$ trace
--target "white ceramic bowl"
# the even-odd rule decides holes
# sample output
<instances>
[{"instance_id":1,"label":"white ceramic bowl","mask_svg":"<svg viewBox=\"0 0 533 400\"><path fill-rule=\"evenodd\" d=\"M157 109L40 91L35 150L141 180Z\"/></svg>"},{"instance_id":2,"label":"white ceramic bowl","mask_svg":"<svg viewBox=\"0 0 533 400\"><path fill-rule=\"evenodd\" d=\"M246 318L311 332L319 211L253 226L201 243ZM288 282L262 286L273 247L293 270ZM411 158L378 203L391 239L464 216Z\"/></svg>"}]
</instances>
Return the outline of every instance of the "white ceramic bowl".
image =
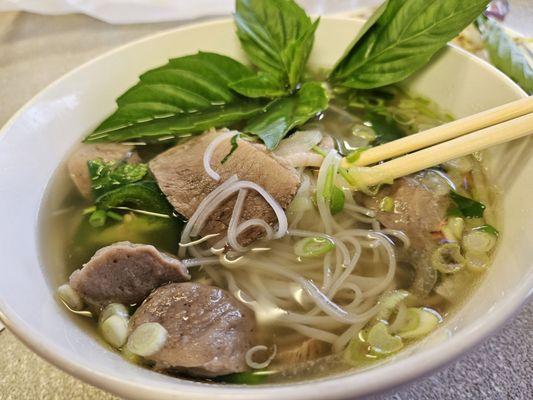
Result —
<instances>
[{"instance_id":1,"label":"white ceramic bowl","mask_svg":"<svg viewBox=\"0 0 533 400\"><path fill-rule=\"evenodd\" d=\"M145 70L165 63L167 59L202 50L219 52L242 59L242 55L231 21L216 21L165 32L127 45L84 65L50 86L26 105L0 132L0 252L2 259L0 270L0 315L10 330L37 353L52 363L83 380L126 398L139 399L292 399L319 400L352 398L385 390L425 374L459 356L492 333L517 311L532 289L533 232L531 221L533 214L532 189L533 173L532 142L522 141L494 149L490 167L496 181L503 190L503 236L495 262L474 294L457 314L425 341L381 365L365 371L301 384L264 387L217 386L181 380L158 374L125 362L116 354L105 349L76 322L76 317L65 312L56 302L50 276L51 264L44 262L39 252L39 211L45 190L54 171L71 147L114 109L114 99L137 80L137 76ZM521 90L497 70L457 49L447 48L425 69L409 81L412 89L432 99L459 118L525 96ZM330 67L353 38L360 25L352 20L323 18L310 64L314 67Z\"/></svg>"}]
</instances>

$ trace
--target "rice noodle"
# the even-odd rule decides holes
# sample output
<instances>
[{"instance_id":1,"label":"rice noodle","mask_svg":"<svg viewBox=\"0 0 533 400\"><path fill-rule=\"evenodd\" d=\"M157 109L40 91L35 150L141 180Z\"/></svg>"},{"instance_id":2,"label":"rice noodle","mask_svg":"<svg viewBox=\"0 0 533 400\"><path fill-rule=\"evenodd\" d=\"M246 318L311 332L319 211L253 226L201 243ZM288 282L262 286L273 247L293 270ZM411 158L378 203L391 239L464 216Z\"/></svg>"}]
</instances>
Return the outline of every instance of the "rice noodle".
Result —
<instances>
[{"instance_id":1,"label":"rice noodle","mask_svg":"<svg viewBox=\"0 0 533 400\"><path fill-rule=\"evenodd\" d=\"M253 182L240 180L234 175L221 184L204 199L186 225L181 236L179 255L182 259L188 252L193 258L184 261L185 266L200 266L214 283L227 289L239 301L255 312L257 324L273 329L290 329L293 333L289 335L292 341L302 336L330 343L335 352L341 351L365 324L375 316L379 309L378 299L383 292L392 287L396 269L396 258L394 250L394 238L406 248L410 246L409 239L403 232L381 228L374 211L358 204L349 190L344 190L345 198L344 211L333 216L323 192L332 168L335 177L342 159L334 149L324 157L317 175L300 169L302 183L295 197L306 201L289 206L290 227L284 211L277 201L263 188ZM207 235L196 240L191 239L199 236L213 213L230 200L236 198L226 233L219 235L215 244L210 241L218 235ZM300 258L294 252L295 241L301 237L323 237L335 244L335 248L320 258ZM277 217L277 226L272 226L263 219L255 218L243 221L242 217L247 197L251 191L258 193L269 205ZM223 133L210 143L204 155L204 168L213 179L220 180L220 176L211 168L211 159L218 145L237 133L228 131ZM253 357L256 352L268 350L265 345L252 347L247 353L246 362L252 368L266 368L275 356L276 351L263 363L254 362ZM244 247L238 238L249 229L260 230L264 241ZM375 262L375 276L363 276L357 269ZM312 207L311 198L316 193L316 208Z\"/></svg>"},{"instance_id":2,"label":"rice noodle","mask_svg":"<svg viewBox=\"0 0 533 400\"><path fill-rule=\"evenodd\" d=\"M217 136L207 147L204 153L203 158L203 165L206 172L213 180L218 181L220 180L220 176L211 166L211 159L215 150L218 146L220 144L224 141L229 139L239 133L236 131L226 131Z\"/></svg>"},{"instance_id":3,"label":"rice noodle","mask_svg":"<svg viewBox=\"0 0 533 400\"><path fill-rule=\"evenodd\" d=\"M277 354L277 347L275 344L273 347L273 351L267 360L261 363L256 363L258 362L253 361L253 355L259 351L267 351L269 347L262 345L258 345L253 347L246 352L245 359L247 364L250 368L257 369L263 369L267 367Z\"/></svg>"}]
</instances>

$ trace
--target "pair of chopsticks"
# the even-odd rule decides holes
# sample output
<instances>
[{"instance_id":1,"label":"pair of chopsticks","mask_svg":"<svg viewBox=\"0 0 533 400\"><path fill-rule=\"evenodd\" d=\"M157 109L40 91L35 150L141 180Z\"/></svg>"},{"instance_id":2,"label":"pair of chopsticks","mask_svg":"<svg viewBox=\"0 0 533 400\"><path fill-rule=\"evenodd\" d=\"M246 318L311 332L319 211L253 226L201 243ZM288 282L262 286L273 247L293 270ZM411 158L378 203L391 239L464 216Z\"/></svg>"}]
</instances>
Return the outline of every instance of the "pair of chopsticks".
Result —
<instances>
[{"instance_id":1,"label":"pair of chopsticks","mask_svg":"<svg viewBox=\"0 0 533 400\"><path fill-rule=\"evenodd\" d=\"M395 179L478 151L526 136L533 133L533 96L516 101L412 135L369 149L361 153L360 158L353 165L360 166L366 166L386 160L391 160L380 164L370 167L371 173L364 182L369 185L379 184L382 177Z\"/></svg>"}]
</instances>

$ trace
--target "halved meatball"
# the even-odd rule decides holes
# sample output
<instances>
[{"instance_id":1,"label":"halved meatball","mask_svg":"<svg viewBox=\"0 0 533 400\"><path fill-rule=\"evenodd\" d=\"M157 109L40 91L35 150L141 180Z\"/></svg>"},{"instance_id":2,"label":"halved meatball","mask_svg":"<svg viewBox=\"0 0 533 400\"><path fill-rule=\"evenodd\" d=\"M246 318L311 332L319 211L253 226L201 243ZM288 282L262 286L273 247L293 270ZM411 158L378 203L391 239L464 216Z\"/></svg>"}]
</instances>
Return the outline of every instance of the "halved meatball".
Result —
<instances>
[{"instance_id":1,"label":"halved meatball","mask_svg":"<svg viewBox=\"0 0 533 400\"><path fill-rule=\"evenodd\" d=\"M126 305L141 303L155 288L169 282L182 282L190 279L187 269L178 259L157 250L154 246L141 244L133 244L129 242L120 242L100 249L94 255L80 270L74 271L70 277L70 285L84 300L87 304L100 309L111 303L120 303Z\"/></svg>"},{"instance_id":2,"label":"halved meatball","mask_svg":"<svg viewBox=\"0 0 533 400\"><path fill-rule=\"evenodd\" d=\"M186 373L195 376L211 377L244 371L248 369L245 359L246 352L251 348L255 330L255 320L253 312L221 288L191 282L168 284L154 291L150 296L137 310L132 317L130 323L131 332L144 323L155 322L161 324L168 332L167 342L161 350L147 359L155 363L154 368L161 371Z\"/></svg>"}]
</instances>

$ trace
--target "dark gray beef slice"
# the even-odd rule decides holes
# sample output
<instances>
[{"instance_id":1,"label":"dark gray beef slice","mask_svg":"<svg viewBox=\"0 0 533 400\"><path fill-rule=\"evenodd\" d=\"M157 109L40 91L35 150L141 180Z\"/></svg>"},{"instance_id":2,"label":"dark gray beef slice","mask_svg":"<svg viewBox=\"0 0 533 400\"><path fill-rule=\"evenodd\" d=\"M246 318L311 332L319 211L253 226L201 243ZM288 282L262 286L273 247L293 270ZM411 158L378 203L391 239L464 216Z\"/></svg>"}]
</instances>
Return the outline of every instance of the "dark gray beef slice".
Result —
<instances>
[{"instance_id":1,"label":"dark gray beef slice","mask_svg":"<svg viewBox=\"0 0 533 400\"><path fill-rule=\"evenodd\" d=\"M132 163L136 163L140 162L140 158L134 148L134 146L117 143L103 143L99 144L81 144L69 158L67 165L68 171L71 178L77 188L83 197L91 199L91 181L88 170L87 162L91 160L100 159L106 161L123 160Z\"/></svg>"},{"instance_id":2,"label":"dark gray beef slice","mask_svg":"<svg viewBox=\"0 0 533 400\"><path fill-rule=\"evenodd\" d=\"M74 272L70 277L70 284L89 305L100 309L111 303L119 303L127 305L140 303L156 288L168 282L182 282L190 279L187 269L179 260L158 250L154 246L141 244L134 244L127 242L120 242L100 249L94 255L81 269Z\"/></svg>"},{"instance_id":3,"label":"dark gray beef slice","mask_svg":"<svg viewBox=\"0 0 533 400\"><path fill-rule=\"evenodd\" d=\"M284 209L290 204L300 185L300 180L296 170L280 159L265 150L264 146L238 139L238 149L222 165L221 160L229 153L231 146L230 139L220 144L214 152L211 163L213 169L220 174L221 180L216 182L206 174L203 165L203 156L207 146L221 131L212 131L191 139L187 142L174 147L156 157L149 165L161 189L178 213L189 219L193 214L203 199L220 184L233 175L237 175L239 179L254 182L262 187L275 198ZM275 214L265 200L253 191L249 191L244 206L242 220L261 218L271 225L276 222ZM212 214L203 230L201 235L226 232L236 199L236 195L224 203ZM248 245L263 232L260 230L249 230L239 237L241 244Z\"/></svg>"},{"instance_id":4,"label":"dark gray beef slice","mask_svg":"<svg viewBox=\"0 0 533 400\"><path fill-rule=\"evenodd\" d=\"M427 296L436 283L438 273L431 264L431 255L438 245L438 240L433 237L432 232L440 231L442 222L446 216L446 212L450 204L449 196L436 194L422 183L424 176L430 171L423 171L418 174L397 179L393 185L384 188L374 197L367 197L364 204L377 212L377 218L381 224L387 228L402 231L408 236L411 242L411 249L400 256L410 263L415 268L415 276L411 287L415 293L422 297ZM394 212L389 212L380 211L379 205L386 195L394 199Z\"/></svg>"},{"instance_id":5,"label":"dark gray beef slice","mask_svg":"<svg viewBox=\"0 0 533 400\"><path fill-rule=\"evenodd\" d=\"M253 312L222 289L202 284L189 282L168 284L154 291L132 316L130 323L130 331L144 323L156 322L164 326L169 335L166 343L160 351L146 359L155 363L154 369L161 371L185 373L194 376L212 377L244 371L248 369L245 359L246 352L252 347L255 331L255 321Z\"/></svg>"}]
</instances>

